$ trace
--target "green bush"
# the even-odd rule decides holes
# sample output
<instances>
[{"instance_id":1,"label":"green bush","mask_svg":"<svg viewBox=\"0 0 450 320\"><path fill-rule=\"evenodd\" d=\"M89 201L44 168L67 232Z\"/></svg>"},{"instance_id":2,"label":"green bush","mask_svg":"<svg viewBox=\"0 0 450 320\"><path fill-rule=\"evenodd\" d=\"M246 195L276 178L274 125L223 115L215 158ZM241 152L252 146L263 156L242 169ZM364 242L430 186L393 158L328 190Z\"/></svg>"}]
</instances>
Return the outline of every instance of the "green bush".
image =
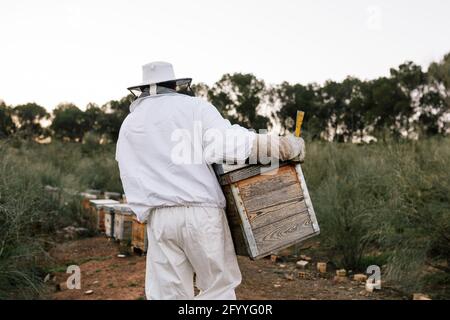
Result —
<instances>
[{"instance_id":1,"label":"green bush","mask_svg":"<svg viewBox=\"0 0 450 320\"><path fill-rule=\"evenodd\" d=\"M0 146L2 151L0 155L0 265L0 299L16 296L21 297L30 297L39 292L42 276L37 268L36 260L45 256L45 250L47 243L47 235L54 233L56 229L64 223L77 221L80 212L69 211L65 201L74 201L65 197L63 202L52 200L44 189L45 183L61 181L61 174L58 170L54 170L50 165L38 162L32 158L23 157L24 150L11 148L2 142Z\"/></svg>"},{"instance_id":2,"label":"green bush","mask_svg":"<svg viewBox=\"0 0 450 320\"><path fill-rule=\"evenodd\" d=\"M122 191L115 161L110 146L91 156L84 155L79 144L57 142L47 145L41 145L33 142L12 140L0 142L0 299L16 297L27 298L39 294L44 275L37 266L46 258L45 250L52 244L52 236L57 230L69 225L84 225L86 221L77 192L91 188L98 188L109 191ZM48 185L58 188L58 192L50 193L44 189Z\"/></svg>"},{"instance_id":3,"label":"green bush","mask_svg":"<svg viewBox=\"0 0 450 320\"><path fill-rule=\"evenodd\" d=\"M98 152L99 148L101 148L100 141L101 143L101 136L93 132L87 132L83 137L83 141L81 146L81 150L83 154L91 155Z\"/></svg>"},{"instance_id":4,"label":"green bush","mask_svg":"<svg viewBox=\"0 0 450 320\"><path fill-rule=\"evenodd\" d=\"M312 148L308 153L308 158L304 169L307 181L322 231L323 244L330 249L330 256L336 259L338 265L352 270L362 269L361 260L364 254L366 254L370 244L376 242L378 235L377 219L380 215L380 209L390 196L389 193L390 183L387 179L388 175L384 157L379 155L375 147L369 146L343 145L325 144L319 149Z\"/></svg>"},{"instance_id":5,"label":"green bush","mask_svg":"<svg viewBox=\"0 0 450 320\"><path fill-rule=\"evenodd\" d=\"M433 139L404 145L394 152L398 160L393 165L396 189L400 197L393 214L385 216L386 224L390 228L383 230L385 236L383 246L394 250L394 254L388 266L388 273L392 279L400 283L403 288L410 290L420 290L424 284L422 280L426 279L430 271L449 274L450 270L450 172L450 139Z\"/></svg>"}]
</instances>

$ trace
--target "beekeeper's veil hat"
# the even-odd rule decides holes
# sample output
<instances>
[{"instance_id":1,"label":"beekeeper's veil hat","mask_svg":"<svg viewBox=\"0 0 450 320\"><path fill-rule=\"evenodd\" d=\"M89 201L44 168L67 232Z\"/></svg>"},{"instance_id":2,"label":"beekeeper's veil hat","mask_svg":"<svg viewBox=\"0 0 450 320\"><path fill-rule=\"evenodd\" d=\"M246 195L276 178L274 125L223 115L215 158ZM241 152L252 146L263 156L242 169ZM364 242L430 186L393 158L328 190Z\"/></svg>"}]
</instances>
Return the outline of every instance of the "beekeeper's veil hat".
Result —
<instances>
[{"instance_id":1,"label":"beekeeper's veil hat","mask_svg":"<svg viewBox=\"0 0 450 320\"><path fill-rule=\"evenodd\" d=\"M129 87L128 90L137 90L142 91L143 88L154 85L168 83L174 83L178 87L184 85L189 85L193 79L189 78L176 78L172 64L166 62L162 62L158 61L149 63L142 66L142 83Z\"/></svg>"}]
</instances>

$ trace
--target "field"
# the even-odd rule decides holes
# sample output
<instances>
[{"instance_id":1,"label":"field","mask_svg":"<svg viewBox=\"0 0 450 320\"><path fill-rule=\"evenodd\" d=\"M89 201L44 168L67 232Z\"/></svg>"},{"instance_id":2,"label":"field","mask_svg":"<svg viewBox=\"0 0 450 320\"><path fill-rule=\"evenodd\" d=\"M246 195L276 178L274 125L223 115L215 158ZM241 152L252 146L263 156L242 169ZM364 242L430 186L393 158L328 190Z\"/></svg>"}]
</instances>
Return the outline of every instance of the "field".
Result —
<instances>
[{"instance_id":1,"label":"field","mask_svg":"<svg viewBox=\"0 0 450 320\"><path fill-rule=\"evenodd\" d=\"M279 289L273 287L280 279L285 281L286 268L292 266L296 254L308 254L316 261L327 261L332 269L344 268L353 272L364 272L369 265L380 265L382 272L382 281L398 293L397 297L408 297L415 292L428 293L435 299L450 298L450 138L431 138L418 141L389 141L367 145L319 142L307 143L307 157L303 168L322 233L311 242L291 249L283 267L264 259L255 263L240 258L244 281L237 295L243 299L256 298L329 298L347 299L356 298L339 293L341 285L331 287L330 279L316 278L309 286L296 280L287 282L290 294L282 296L284 282ZM47 275L61 277L65 266L73 261L86 264L95 262L92 272L100 275L105 270L126 262L116 262L114 247L103 238L95 237L95 230L89 230L83 239L65 243L61 241L60 232L66 226L88 226L89 219L81 207L78 192L88 189L122 192L114 154L114 145L97 145L55 142L45 145L13 139L0 141L0 299L17 298L60 298L64 293L53 294L44 280ZM142 257L129 257L127 262L140 266L123 285L136 295L118 297L137 299L142 296L143 262ZM84 251L95 241L105 243L105 252L94 251L88 254ZM263 285L252 278L255 271L265 280ZM76 252L84 252L81 257L73 257L69 246L74 246ZM385 293L374 298L395 298ZM58 191L50 192L47 186L57 187ZM121 287L117 282L106 286ZM107 298L93 295L92 298ZM315 285L320 289L314 292Z\"/></svg>"}]
</instances>

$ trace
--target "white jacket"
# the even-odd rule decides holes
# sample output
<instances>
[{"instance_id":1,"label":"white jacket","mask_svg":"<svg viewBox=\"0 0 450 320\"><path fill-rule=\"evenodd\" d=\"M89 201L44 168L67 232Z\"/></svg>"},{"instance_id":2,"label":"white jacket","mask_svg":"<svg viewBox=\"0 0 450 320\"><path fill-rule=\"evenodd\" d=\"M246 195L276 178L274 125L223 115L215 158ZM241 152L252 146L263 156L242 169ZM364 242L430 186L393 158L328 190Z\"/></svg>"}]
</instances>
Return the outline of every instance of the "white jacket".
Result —
<instances>
[{"instance_id":1,"label":"white jacket","mask_svg":"<svg viewBox=\"0 0 450 320\"><path fill-rule=\"evenodd\" d=\"M182 206L225 207L225 198L210 163L225 161L242 161L249 157L255 137L255 133L237 125L231 125L229 121L224 119L214 106L199 98L175 93L165 93L137 99L130 105L130 113L122 123L116 149L116 159L119 165L121 179L128 203L140 221L146 220L151 209L159 207Z\"/></svg>"}]
</instances>

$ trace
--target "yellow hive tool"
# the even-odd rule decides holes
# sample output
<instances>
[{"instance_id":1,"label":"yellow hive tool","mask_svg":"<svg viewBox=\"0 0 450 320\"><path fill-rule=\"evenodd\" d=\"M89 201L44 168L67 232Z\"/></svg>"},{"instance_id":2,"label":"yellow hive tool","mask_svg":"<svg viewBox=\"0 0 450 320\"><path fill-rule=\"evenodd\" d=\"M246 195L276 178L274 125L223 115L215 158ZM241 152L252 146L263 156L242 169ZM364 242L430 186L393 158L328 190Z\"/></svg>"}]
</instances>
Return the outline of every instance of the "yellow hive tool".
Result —
<instances>
[{"instance_id":1,"label":"yellow hive tool","mask_svg":"<svg viewBox=\"0 0 450 320\"><path fill-rule=\"evenodd\" d=\"M301 127L303 122L304 116L304 112L302 111L297 111L296 119L295 134L296 137L300 137L301 133Z\"/></svg>"}]
</instances>

